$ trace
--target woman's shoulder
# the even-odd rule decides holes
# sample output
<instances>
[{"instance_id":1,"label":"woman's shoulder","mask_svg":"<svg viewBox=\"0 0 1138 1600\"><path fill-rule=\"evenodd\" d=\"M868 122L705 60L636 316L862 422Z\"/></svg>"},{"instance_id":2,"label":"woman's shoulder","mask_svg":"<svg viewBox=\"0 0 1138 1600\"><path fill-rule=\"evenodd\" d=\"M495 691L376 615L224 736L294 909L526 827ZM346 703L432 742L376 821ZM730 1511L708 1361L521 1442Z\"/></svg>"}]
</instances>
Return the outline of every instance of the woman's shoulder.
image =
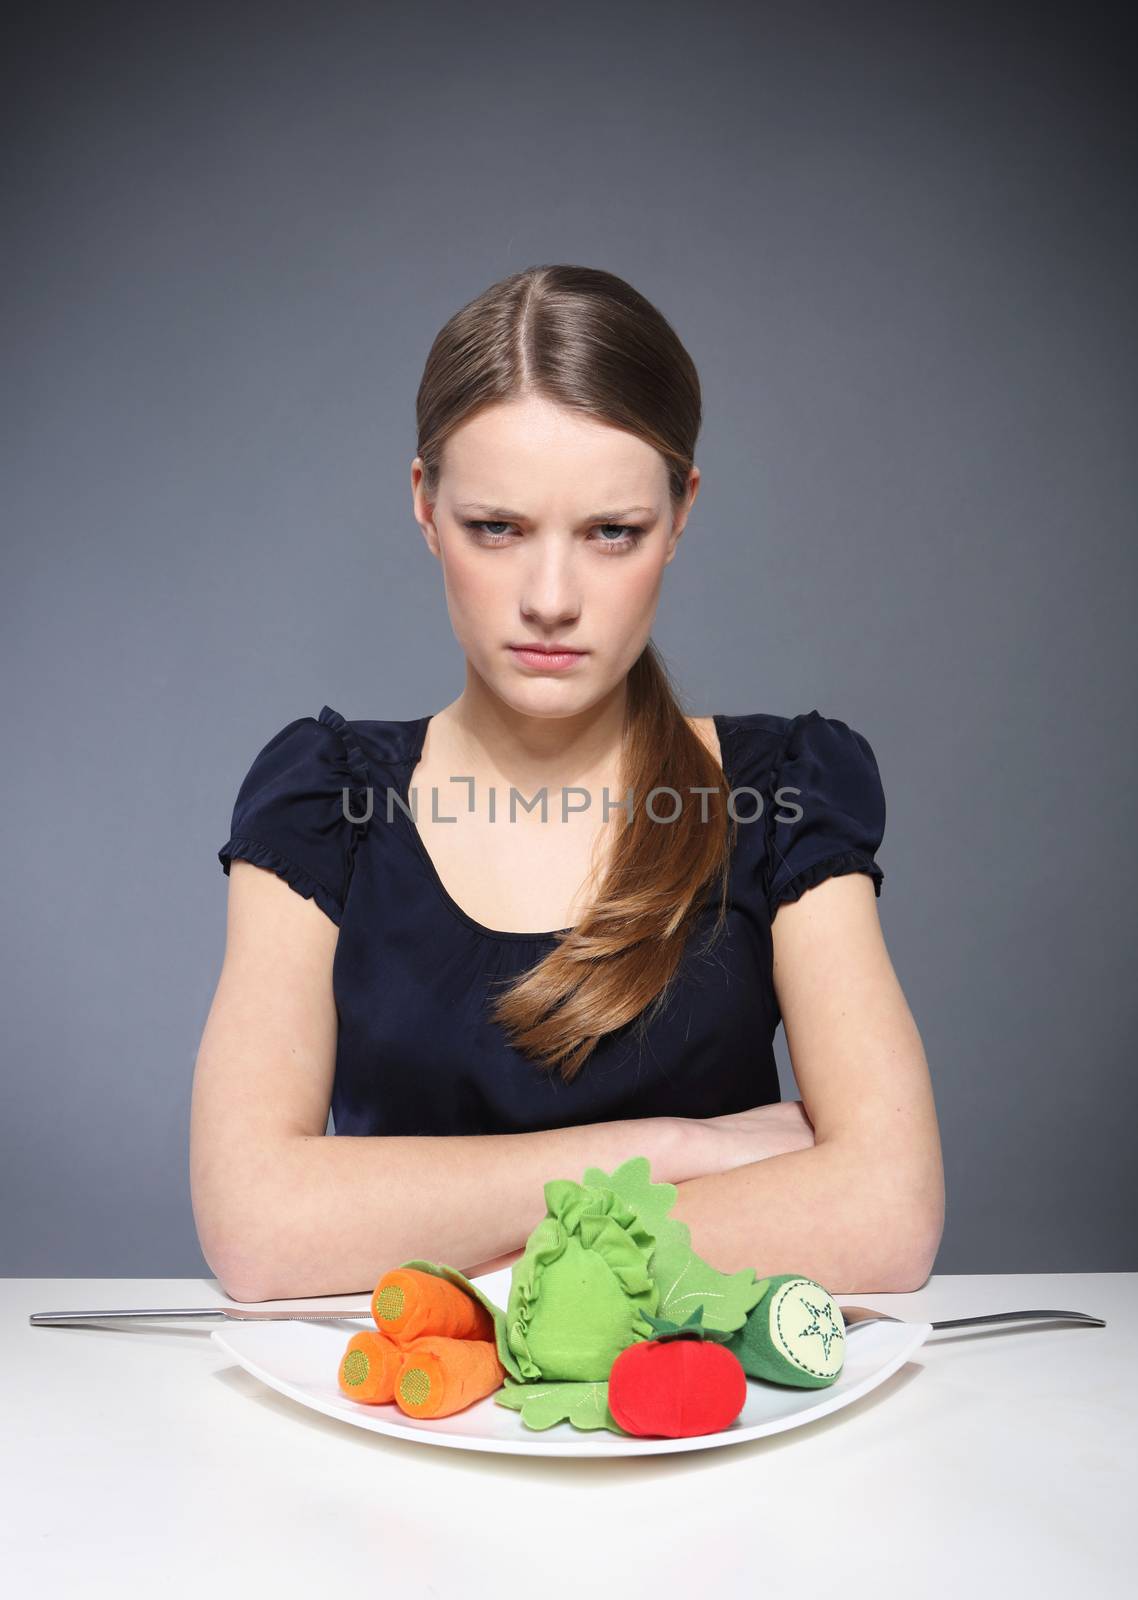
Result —
<instances>
[{"instance_id":1,"label":"woman's shoulder","mask_svg":"<svg viewBox=\"0 0 1138 1600\"><path fill-rule=\"evenodd\" d=\"M757 712L721 716L716 719L725 743L725 769L734 788L747 787L763 796L764 879L771 916L782 901L797 898L808 888L830 876L859 871L870 875L879 896L884 874L875 857L885 835L886 799L875 751L865 734L840 717L822 714L817 708L793 715Z\"/></svg>"},{"instance_id":2,"label":"woman's shoulder","mask_svg":"<svg viewBox=\"0 0 1138 1600\"><path fill-rule=\"evenodd\" d=\"M421 750L429 716L405 718L346 718L326 705L321 712L321 719L355 742L370 768L398 767L416 760Z\"/></svg>"},{"instance_id":3,"label":"woman's shoulder","mask_svg":"<svg viewBox=\"0 0 1138 1600\"><path fill-rule=\"evenodd\" d=\"M688 724L719 763L727 781L733 785L751 785L770 772L792 726L799 719L766 712L756 711L741 713L717 713L687 718Z\"/></svg>"},{"instance_id":4,"label":"woman's shoulder","mask_svg":"<svg viewBox=\"0 0 1138 1600\"><path fill-rule=\"evenodd\" d=\"M718 730L726 767L732 758L737 769L745 769L752 778L763 773L776 778L783 767L812 768L821 776L823 770L832 774L847 770L872 769L876 774L876 759L870 742L862 732L840 717L826 715L816 709L789 715L763 711L716 714L712 720Z\"/></svg>"},{"instance_id":5,"label":"woman's shoulder","mask_svg":"<svg viewBox=\"0 0 1138 1600\"><path fill-rule=\"evenodd\" d=\"M274 872L304 896L313 899L337 925L343 912L356 844L367 828L361 798L370 782L368 763L352 724L326 704L316 716L297 716L278 728L259 748L240 783L232 811L228 838L217 854L227 876L233 860L239 858ZM344 811L344 794L351 796L351 812Z\"/></svg>"},{"instance_id":6,"label":"woman's shoulder","mask_svg":"<svg viewBox=\"0 0 1138 1600\"><path fill-rule=\"evenodd\" d=\"M777 740L793 719L760 712L740 714L717 713L684 718L691 729L726 770L730 755L748 755Z\"/></svg>"}]
</instances>

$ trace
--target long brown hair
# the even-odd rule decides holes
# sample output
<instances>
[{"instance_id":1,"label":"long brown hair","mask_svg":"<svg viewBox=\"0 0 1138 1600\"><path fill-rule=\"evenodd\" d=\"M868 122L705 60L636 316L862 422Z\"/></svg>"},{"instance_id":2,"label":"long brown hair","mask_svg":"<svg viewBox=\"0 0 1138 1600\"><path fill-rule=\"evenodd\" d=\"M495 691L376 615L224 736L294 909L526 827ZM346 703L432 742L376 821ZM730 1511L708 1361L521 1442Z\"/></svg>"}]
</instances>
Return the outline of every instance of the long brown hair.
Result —
<instances>
[{"instance_id":1,"label":"long brown hair","mask_svg":"<svg viewBox=\"0 0 1138 1600\"><path fill-rule=\"evenodd\" d=\"M728 812L726 779L718 762L690 726L661 656L650 640L628 674L621 761L622 787L613 803L616 834L605 871L586 915L543 959L496 999L492 1013L515 1047L546 1070L560 1067L565 1082L572 1081L602 1037L639 1017L640 1036L667 999L689 938L716 884L720 903L708 945L725 926L729 861L737 824ZM417 396L418 453L428 500L437 496L444 442L456 428L486 406L536 394L637 436L658 449L666 462L673 509L684 500L702 418L701 387L693 361L665 317L626 281L606 271L573 265L539 265L500 280L452 316L432 343ZM657 821L648 812L651 790L673 789L678 796L651 797ZM631 820L619 802L633 791Z\"/></svg>"}]
</instances>

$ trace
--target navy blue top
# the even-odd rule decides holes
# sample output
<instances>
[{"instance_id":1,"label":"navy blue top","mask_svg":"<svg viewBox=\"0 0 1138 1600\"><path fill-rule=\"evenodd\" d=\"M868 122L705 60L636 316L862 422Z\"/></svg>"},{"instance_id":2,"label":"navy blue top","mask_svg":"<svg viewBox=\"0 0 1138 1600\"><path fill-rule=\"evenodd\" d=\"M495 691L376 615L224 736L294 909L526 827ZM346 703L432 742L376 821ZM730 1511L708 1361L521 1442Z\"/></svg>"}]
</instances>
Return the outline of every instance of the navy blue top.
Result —
<instances>
[{"instance_id":1,"label":"navy blue top","mask_svg":"<svg viewBox=\"0 0 1138 1600\"><path fill-rule=\"evenodd\" d=\"M602 1038L571 1083L524 1057L486 1013L504 982L532 966L553 947L559 934L491 931L468 916L445 890L414 821L395 796L418 813L407 790L431 719L349 721L328 706L287 724L260 750L238 791L228 841L217 854L226 874L234 857L269 869L319 906L340 929L332 970L339 1025L332 1112L336 1135L451 1135L529 1131L609 1120L668 1115L705 1118L781 1099L773 1042L780 1015L773 984L771 923L776 907L830 876L860 871L871 876L879 896L884 873L874 859L885 829L885 801L875 756L866 738L843 722L812 711L790 718L761 712L713 717L739 826L732 856L726 929L709 951L704 951L719 906L713 894L689 943L669 1001L645 1030L634 1020Z\"/></svg>"}]
</instances>

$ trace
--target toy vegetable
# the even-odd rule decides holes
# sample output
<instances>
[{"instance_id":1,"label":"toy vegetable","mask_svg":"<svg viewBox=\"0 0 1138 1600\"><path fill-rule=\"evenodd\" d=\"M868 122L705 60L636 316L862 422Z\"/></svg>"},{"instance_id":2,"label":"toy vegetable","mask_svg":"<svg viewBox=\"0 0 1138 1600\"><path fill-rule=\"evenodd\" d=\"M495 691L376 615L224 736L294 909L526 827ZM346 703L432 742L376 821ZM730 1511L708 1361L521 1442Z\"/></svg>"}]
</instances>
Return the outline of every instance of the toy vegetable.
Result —
<instances>
[{"instance_id":1,"label":"toy vegetable","mask_svg":"<svg viewBox=\"0 0 1138 1600\"><path fill-rule=\"evenodd\" d=\"M770 1277L768 1291L753 1309L743 1327L732 1334L726 1348L738 1357L747 1376L799 1388L823 1387L834 1383L845 1362L845 1325L840 1308L826 1289L814 1280L798 1274L787 1273Z\"/></svg>"},{"instance_id":2,"label":"toy vegetable","mask_svg":"<svg viewBox=\"0 0 1138 1600\"><path fill-rule=\"evenodd\" d=\"M364 1404L396 1403L407 1415L436 1418L464 1408L500 1388L505 1374L492 1341L423 1335L402 1345L375 1331L365 1329L351 1336L340 1363L338 1381L342 1393Z\"/></svg>"},{"instance_id":3,"label":"toy vegetable","mask_svg":"<svg viewBox=\"0 0 1138 1600\"><path fill-rule=\"evenodd\" d=\"M484 1310L492 1325L497 1354L507 1374L521 1382L522 1374L507 1338L505 1312L491 1300L479 1286L473 1283L459 1270L446 1264L435 1263L423 1258L413 1258L400 1264L403 1269L414 1268L421 1272L446 1280L472 1299ZM432 1328L423 1330L433 1332L439 1331Z\"/></svg>"},{"instance_id":4,"label":"toy vegetable","mask_svg":"<svg viewBox=\"0 0 1138 1600\"><path fill-rule=\"evenodd\" d=\"M349 1340L339 1365L338 1384L342 1393L364 1404L396 1403L408 1416L439 1417L460 1410L500 1388L506 1373L497 1353L497 1324L483 1297L473 1297L446 1276L407 1265L383 1273L372 1296L371 1307L378 1328L358 1331Z\"/></svg>"},{"instance_id":5,"label":"toy vegetable","mask_svg":"<svg viewBox=\"0 0 1138 1600\"><path fill-rule=\"evenodd\" d=\"M582 1184L559 1178L544 1184L547 1213L531 1234L513 1270L505 1312L455 1268L415 1257L382 1275L371 1298L375 1327L352 1335L340 1363L341 1392L365 1403L391 1403L413 1416L442 1417L488 1397L518 1412L527 1428L546 1429L568 1419L576 1428L671 1437L713 1432L731 1425L745 1405L747 1378L803 1388L833 1384L844 1364L844 1322L836 1302L817 1281L791 1272L758 1281L752 1268L723 1274L692 1251L688 1226L668 1215L678 1193L674 1185L654 1183L644 1156L626 1161L611 1174L587 1167Z\"/></svg>"},{"instance_id":6,"label":"toy vegetable","mask_svg":"<svg viewBox=\"0 0 1138 1600\"><path fill-rule=\"evenodd\" d=\"M390 1403L394 1397L396 1378L404 1357L404 1351L384 1335L374 1330L363 1330L350 1337L339 1366L338 1383L341 1391L349 1397L365 1404Z\"/></svg>"},{"instance_id":7,"label":"toy vegetable","mask_svg":"<svg viewBox=\"0 0 1138 1600\"><path fill-rule=\"evenodd\" d=\"M668 1319L646 1316L655 1336L627 1348L615 1359L609 1376L607 1400L612 1417L626 1433L643 1436L686 1437L721 1431L737 1419L746 1401L747 1377L739 1360L722 1342L730 1336L702 1327L702 1304L680 1325Z\"/></svg>"},{"instance_id":8,"label":"toy vegetable","mask_svg":"<svg viewBox=\"0 0 1138 1600\"><path fill-rule=\"evenodd\" d=\"M637 1331L640 1313L657 1311L660 1294L648 1268L656 1238L637 1210L609 1188L580 1185L570 1180L552 1180L543 1185L548 1214L529 1235L523 1256L513 1265L506 1317L506 1337L524 1380L606 1381L616 1356L640 1337Z\"/></svg>"},{"instance_id":9,"label":"toy vegetable","mask_svg":"<svg viewBox=\"0 0 1138 1600\"><path fill-rule=\"evenodd\" d=\"M405 1343L425 1333L461 1339L494 1340L494 1320L483 1305L450 1281L414 1267L403 1266L383 1273L372 1295L371 1310L378 1329L392 1339Z\"/></svg>"},{"instance_id":10,"label":"toy vegetable","mask_svg":"<svg viewBox=\"0 0 1138 1600\"><path fill-rule=\"evenodd\" d=\"M501 1387L505 1374L491 1340L457 1339L434 1335L422 1335L408 1345L396 1381L394 1398L399 1407L410 1416L429 1418L445 1416L467 1407L493 1393Z\"/></svg>"}]
</instances>

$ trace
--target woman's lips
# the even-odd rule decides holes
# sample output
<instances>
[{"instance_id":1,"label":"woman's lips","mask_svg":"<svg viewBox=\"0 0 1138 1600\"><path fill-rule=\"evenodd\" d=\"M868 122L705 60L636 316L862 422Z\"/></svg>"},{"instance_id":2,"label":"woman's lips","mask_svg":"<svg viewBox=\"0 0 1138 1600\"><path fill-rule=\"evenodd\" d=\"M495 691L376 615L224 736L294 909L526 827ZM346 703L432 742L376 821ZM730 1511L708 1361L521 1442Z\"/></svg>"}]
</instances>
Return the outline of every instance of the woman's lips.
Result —
<instances>
[{"instance_id":1,"label":"woman's lips","mask_svg":"<svg viewBox=\"0 0 1138 1600\"><path fill-rule=\"evenodd\" d=\"M584 658L586 652L580 651L550 652L520 647L509 647L516 660L524 665L541 670L564 670Z\"/></svg>"}]
</instances>

